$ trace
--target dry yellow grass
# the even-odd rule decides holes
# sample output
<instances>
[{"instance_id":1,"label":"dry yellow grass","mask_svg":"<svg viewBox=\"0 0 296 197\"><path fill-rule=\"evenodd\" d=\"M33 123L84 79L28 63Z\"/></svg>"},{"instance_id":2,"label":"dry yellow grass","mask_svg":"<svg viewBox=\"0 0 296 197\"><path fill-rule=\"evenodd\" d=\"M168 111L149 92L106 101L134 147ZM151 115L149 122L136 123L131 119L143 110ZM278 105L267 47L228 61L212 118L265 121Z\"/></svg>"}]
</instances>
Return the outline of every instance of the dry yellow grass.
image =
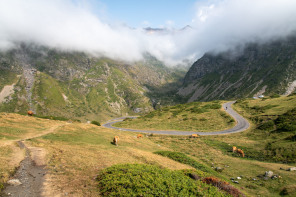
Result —
<instances>
[{"instance_id":1,"label":"dry yellow grass","mask_svg":"<svg viewBox=\"0 0 296 197\"><path fill-rule=\"evenodd\" d=\"M136 133L118 131L104 128L89 124L77 123L69 123L35 118L11 114L3 116L0 120L0 124L13 129L19 129L25 133L12 134L13 139L1 139L0 165L0 170L8 175L21 159L23 154L15 144L15 140L36 136L40 137L25 141L26 143L33 150L37 148L46 151L45 162L47 164L48 174L46 175L45 192L45 196L65 196L66 194L70 196L98 196L96 177L100 170L115 164L132 163L150 164L157 165L175 170L180 169L190 169L191 167L161 156L153 154L153 152L163 150L176 151L186 153L201 163L208 166L219 166L226 169L220 174L229 179L239 176L243 176L239 185L240 189L246 192L251 196L279 196L277 191L278 187L286 183L296 182L296 179L293 173L281 170L280 167L285 168L291 167L290 165L262 162L234 157L225 154L221 151L207 144L205 140L219 140L232 145L243 144L247 143L256 146L257 142L249 139L246 136L250 130L244 133L229 135L203 137L196 139L186 137L166 136L159 136L145 137L138 139ZM269 170L283 177L282 179L268 182L259 181L257 182L251 180ZM115 135L120 136L119 146L115 146L111 143ZM18 159L11 163L11 157L16 154L19 154ZM27 124L32 126L36 123L29 132ZM6 167L3 163L9 163ZM269 188L276 188L273 190Z\"/></svg>"},{"instance_id":2,"label":"dry yellow grass","mask_svg":"<svg viewBox=\"0 0 296 197\"><path fill-rule=\"evenodd\" d=\"M104 128L89 124L77 123L68 123L59 121L47 120L13 114L1 114L0 124L2 128L9 128L6 132L3 129L0 134L5 136L8 135L12 138L1 139L1 162L8 164L6 165L1 165L0 170L6 173L4 182L7 180L12 171L19 163L23 158L23 152L16 146L15 141L22 139L30 139L25 141L31 152L33 158L45 157L45 164L47 164L48 174L46 175L45 192L44 194L48 196L63 196L67 193L73 196L98 196L95 178L99 171L104 168L109 167L115 164L134 163L152 164L172 169L191 169L191 167L160 156L153 154L154 151L163 150L169 150L151 141L146 137L138 139L135 133L120 132ZM115 135L120 136L119 146L115 146L111 144L112 140ZM9 161L17 154L22 155L12 163ZM21 132L13 132L16 130Z\"/></svg>"}]
</instances>

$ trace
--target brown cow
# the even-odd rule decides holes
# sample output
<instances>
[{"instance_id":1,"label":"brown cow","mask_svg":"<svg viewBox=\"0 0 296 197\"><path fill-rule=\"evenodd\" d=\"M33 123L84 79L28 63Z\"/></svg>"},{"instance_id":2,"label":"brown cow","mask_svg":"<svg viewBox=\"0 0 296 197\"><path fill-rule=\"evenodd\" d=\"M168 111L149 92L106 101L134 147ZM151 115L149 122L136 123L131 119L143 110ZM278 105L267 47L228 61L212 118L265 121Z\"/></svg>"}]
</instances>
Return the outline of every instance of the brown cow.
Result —
<instances>
[{"instance_id":1,"label":"brown cow","mask_svg":"<svg viewBox=\"0 0 296 197\"><path fill-rule=\"evenodd\" d=\"M115 136L113 140L113 144L117 146L118 146L119 138L118 136Z\"/></svg>"},{"instance_id":2,"label":"brown cow","mask_svg":"<svg viewBox=\"0 0 296 197\"><path fill-rule=\"evenodd\" d=\"M237 147L233 146L232 149L232 151L233 153L237 151Z\"/></svg>"},{"instance_id":3,"label":"brown cow","mask_svg":"<svg viewBox=\"0 0 296 197\"><path fill-rule=\"evenodd\" d=\"M243 150L239 149L238 148L236 152L240 154L240 156L244 157L245 156Z\"/></svg>"},{"instance_id":4,"label":"brown cow","mask_svg":"<svg viewBox=\"0 0 296 197\"><path fill-rule=\"evenodd\" d=\"M143 137L142 134L138 134L137 137L138 139Z\"/></svg>"},{"instance_id":5,"label":"brown cow","mask_svg":"<svg viewBox=\"0 0 296 197\"><path fill-rule=\"evenodd\" d=\"M189 137L194 138L198 138L200 136L197 134L193 134Z\"/></svg>"},{"instance_id":6,"label":"brown cow","mask_svg":"<svg viewBox=\"0 0 296 197\"><path fill-rule=\"evenodd\" d=\"M26 113L30 116L33 116L34 112L33 111L29 111Z\"/></svg>"}]
</instances>

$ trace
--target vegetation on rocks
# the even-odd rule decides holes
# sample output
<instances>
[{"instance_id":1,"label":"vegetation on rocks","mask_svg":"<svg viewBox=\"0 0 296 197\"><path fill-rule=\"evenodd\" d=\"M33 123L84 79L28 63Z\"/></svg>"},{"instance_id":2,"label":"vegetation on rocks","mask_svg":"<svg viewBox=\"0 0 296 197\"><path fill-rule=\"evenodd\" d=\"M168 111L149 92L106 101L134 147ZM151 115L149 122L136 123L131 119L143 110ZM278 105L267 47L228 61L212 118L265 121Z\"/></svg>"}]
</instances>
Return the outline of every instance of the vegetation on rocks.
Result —
<instances>
[{"instance_id":1,"label":"vegetation on rocks","mask_svg":"<svg viewBox=\"0 0 296 197\"><path fill-rule=\"evenodd\" d=\"M229 196L221 192L216 188L200 181L196 181L185 175L185 173L181 171L172 171L167 169L163 169L156 166L151 165L131 164L125 164L121 165L116 165L105 169L101 171L97 178L100 192L103 196L222 196Z\"/></svg>"}]
</instances>

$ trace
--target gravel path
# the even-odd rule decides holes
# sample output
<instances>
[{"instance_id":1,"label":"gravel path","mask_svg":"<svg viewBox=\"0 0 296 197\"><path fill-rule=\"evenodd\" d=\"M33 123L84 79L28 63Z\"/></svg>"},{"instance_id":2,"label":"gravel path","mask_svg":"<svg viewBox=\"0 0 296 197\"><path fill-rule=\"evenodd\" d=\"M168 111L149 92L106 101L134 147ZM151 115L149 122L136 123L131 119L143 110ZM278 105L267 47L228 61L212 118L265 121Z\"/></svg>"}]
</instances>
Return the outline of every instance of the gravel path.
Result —
<instances>
[{"instance_id":1,"label":"gravel path","mask_svg":"<svg viewBox=\"0 0 296 197\"><path fill-rule=\"evenodd\" d=\"M21 149L26 149L26 154L25 158L20 164L20 166L17 171L13 178L13 180L17 180L20 182L13 185L8 185L5 189L2 195L6 197L38 197L42 196L42 188L44 181L44 176L46 173L45 165L39 165L36 161L32 159L30 155L30 151L23 142L24 141L18 141L18 143Z\"/></svg>"},{"instance_id":2,"label":"gravel path","mask_svg":"<svg viewBox=\"0 0 296 197\"><path fill-rule=\"evenodd\" d=\"M2 193L0 191L0 196L9 197L36 197L47 196L43 194L48 192L44 187L45 182L46 184L45 176L47 172L46 167L46 163L45 158L46 152L43 148L27 146L25 141L30 139L40 137L53 132L60 127L70 123L64 123L57 125L53 126L46 131L32 137L25 138L20 141L16 141L21 149L25 149L26 153L24 160L21 162L19 167L14 176L8 181L7 186ZM9 183L11 181L13 183Z\"/></svg>"},{"instance_id":3,"label":"gravel path","mask_svg":"<svg viewBox=\"0 0 296 197\"><path fill-rule=\"evenodd\" d=\"M112 126L115 123L123 121L127 117L123 117L110 120L109 122L101 126L103 126L107 128L116 129L122 131L140 132L143 133L151 133L169 135L190 135L194 134L203 135L216 135L227 134L236 133L244 131L249 128L250 125L249 122L235 111L233 110L231 106L236 101L232 101L223 104L223 107L226 112L235 119L237 124L232 128L225 130L221 131L209 132L203 132L183 131L176 131L172 130L172 131L163 130L156 131L158 130L146 130L130 129L120 128ZM138 118L136 117L128 117L130 118Z\"/></svg>"}]
</instances>

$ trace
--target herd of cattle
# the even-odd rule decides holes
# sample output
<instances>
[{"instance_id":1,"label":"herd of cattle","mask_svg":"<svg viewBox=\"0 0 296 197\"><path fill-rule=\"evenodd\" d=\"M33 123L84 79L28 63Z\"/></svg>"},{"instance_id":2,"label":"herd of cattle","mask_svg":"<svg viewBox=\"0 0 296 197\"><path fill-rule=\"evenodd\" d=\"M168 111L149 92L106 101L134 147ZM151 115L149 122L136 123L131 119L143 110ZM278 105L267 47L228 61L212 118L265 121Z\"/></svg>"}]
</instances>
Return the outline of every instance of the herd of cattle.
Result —
<instances>
[{"instance_id":1,"label":"herd of cattle","mask_svg":"<svg viewBox=\"0 0 296 197\"><path fill-rule=\"evenodd\" d=\"M245 157L245 155L243 151L243 150L236 148L238 147L233 146L232 148L232 152L234 153L238 153L241 157ZM117 146L118 146L119 138L118 136L115 136L113 140L113 144ZM189 137L192 138L198 138L201 137L197 134L193 134ZM33 116L34 114L34 112L33 111L29 111L26 113L30 116ZM137 137L138 139L143 137L143 135L142 134L138 134Z\"/></svg>"},{"instance_id":2,"label":"herd of cattle","mask_svg":"<svg viewBox=\"0 0 296 197\"><path fill-rule=\"evenodd\" d=\"M241 157L245 157L245 155L242 149L238 149L237 147L233 146L232 148L232 152L234 153L238 153ZM119 137L117 136L115 136L113 140L113 144L117 146L118 146ZM190 138L197 138L201 137L197 134L194 134L190 135ZM143 137L143 136L142 134L138 134L137 137L138 139Z\"/></svg>"}]
</instances>

